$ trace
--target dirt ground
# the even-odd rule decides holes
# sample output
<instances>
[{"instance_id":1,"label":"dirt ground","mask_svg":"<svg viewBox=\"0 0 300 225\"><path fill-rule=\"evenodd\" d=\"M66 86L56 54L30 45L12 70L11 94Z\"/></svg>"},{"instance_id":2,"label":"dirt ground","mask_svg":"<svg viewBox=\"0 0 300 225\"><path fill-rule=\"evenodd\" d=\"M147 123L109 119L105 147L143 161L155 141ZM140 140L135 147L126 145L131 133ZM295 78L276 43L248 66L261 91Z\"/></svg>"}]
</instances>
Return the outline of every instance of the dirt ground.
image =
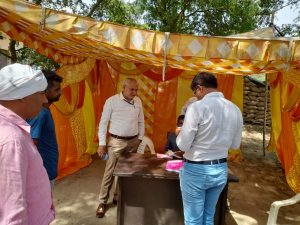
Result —
<instances>
[{"instance_id":1,"label":"dirt ground","mask_svg":"<svg viewBox=\"0 0 300 225\"><path fill-rule=\"evenodd\" d=\"M243 135L243 152L244 160L239 163L229 163L229 166L239 179L239 183L233 183L229 185L229 192L228 197L229 205L229 209L226 215L226 225L266 225L270 206L273 201L288 199L294 195L293 191L289 187L286 182L284 175L276 156L275 153L266 152L266 156L263 156L262 145L262 127L257 126L245 125ZM64 225L68 224L77 225L116 225L117 207L111 203L109 209L104 218L100 219L95 217L95 213L98 203L97 199L101 180L105 166L104 162L95 157L93 163L89 166L81 170L74 174L57 181L54 190L54 202L56 210L56 220L50 225ZM278 215L277 223L281 225L293 225L300 224L300 202L299 204L281 208ZM109 202L113 202L111 198Z\"/></svg>"}]
</instances>

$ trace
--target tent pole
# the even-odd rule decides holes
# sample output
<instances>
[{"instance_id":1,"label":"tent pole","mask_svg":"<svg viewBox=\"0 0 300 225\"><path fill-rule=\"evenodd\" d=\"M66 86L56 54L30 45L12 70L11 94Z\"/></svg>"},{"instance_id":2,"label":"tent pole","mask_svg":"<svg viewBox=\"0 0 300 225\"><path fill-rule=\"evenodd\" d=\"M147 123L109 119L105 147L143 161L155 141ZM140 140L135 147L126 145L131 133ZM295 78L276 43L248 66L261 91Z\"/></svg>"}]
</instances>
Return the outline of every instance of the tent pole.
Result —
<instances>
[{"instance_id":1,"label":"tent pole","mask_svg":"<svg viewBox=\"0 0 300 225\"><path fill-rule=\"evenodd\" d=\"M170 32L165 32L164 39L165 37L164 44L164 59L163 66L162 77L162 81L165 81L165 74L167 62L167 57L168 45Z\"/></svg>"},{"instance_id":2,"label":"tent pole","mask_svg":"<svg viewBox=\"0 0 300 225\"><path fill-rule=\"evenodd\" d=\"M266 154L265 152L266 144L266 137L265 139L266 134L266 130L267 116L267 111L268 95L268 81L267 83L268 77L266 73L265 76L265 90L264 107L264 115L263 132L263 156L267 155Z\"/></svg>"},{"instance_id":3,"label":"tent pole","mask_svg":"<svg viewBox=\"0 0 300 225\"><path fill-rule=\"evenodd\" d=\"M44 2L42 1L41 3L42 11L40 25L41 30L43 30L45 28L46 16L46 10Z\"/></svg>"}]
</instances>

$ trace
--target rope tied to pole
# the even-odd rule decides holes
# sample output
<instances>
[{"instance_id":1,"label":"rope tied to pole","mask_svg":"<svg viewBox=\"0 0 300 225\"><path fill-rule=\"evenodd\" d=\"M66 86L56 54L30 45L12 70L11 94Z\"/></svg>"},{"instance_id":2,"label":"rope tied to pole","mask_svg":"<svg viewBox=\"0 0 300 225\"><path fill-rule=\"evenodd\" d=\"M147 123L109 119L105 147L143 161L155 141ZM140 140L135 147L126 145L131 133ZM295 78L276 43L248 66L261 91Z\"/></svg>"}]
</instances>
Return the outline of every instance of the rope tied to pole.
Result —
<instances>
[{"instance_id":1,"label":"rope tied to pole","mask_svg":"<svg viewBox=\"0 0 300 225\"><path fill-rule=\"evenodd\" d=\"M167 63L167 55L169 40L170 32L165 32L164 39L164 59L163 66L162 77L162 81L165 81L165 75Z\"/></svg>"}]
</instances>

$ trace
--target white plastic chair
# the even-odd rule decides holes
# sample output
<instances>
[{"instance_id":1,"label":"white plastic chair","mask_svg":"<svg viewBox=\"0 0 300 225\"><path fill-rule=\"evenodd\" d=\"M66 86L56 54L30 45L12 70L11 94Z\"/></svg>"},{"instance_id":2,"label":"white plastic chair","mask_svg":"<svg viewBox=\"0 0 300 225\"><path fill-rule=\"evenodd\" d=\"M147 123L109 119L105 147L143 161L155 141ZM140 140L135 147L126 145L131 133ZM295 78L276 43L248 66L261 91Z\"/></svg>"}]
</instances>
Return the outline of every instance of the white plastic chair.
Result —
<instances>
[{"instance_id":1,"label":"white plastic chair","mask_svg":"<svg viewBox=\"0 0 300 225\"><path fill-rule=\"evenodd\" d=\"M149 149L151 154L155 154L156 153L154 147L154 145L152 141L149 137L145 136L144 136L142 141L139 146L137 152L141 154L144 154L146 149L148 148Z\"/></svg>"},{"instance_id":2,"label":"white plastic chair","mask_svg":"<svg viewBox=\"0 0 300 225\"><path fill-rule=\"evenodd\" d=\"M293 197L289 199L280 201L276 201L271 204L270 211L267 223L267 225L276 225L277 223L276 224L279 209L283 206L287 206L295 204L300 201L300 192Z\"/></svg>"}]
</instances>

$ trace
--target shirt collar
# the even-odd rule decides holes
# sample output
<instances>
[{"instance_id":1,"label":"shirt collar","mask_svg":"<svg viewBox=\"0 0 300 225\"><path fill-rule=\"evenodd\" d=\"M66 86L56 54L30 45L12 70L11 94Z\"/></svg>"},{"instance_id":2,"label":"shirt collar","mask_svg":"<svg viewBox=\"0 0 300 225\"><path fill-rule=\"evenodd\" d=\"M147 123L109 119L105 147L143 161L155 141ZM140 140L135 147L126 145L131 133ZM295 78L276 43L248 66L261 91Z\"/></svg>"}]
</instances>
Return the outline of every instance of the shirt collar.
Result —
<instances>
[{"instance_id":1,"label":"shirt collar","mask_svg":"<svg viewBox=\"0 0 300 225\"><path fill-rule=\"evenodd\" d=\"M206 98L215 97L219 97L224 98L224 96L222 92L214 91L212 92L211 92L207 94L203 97L203 99Z\"/></svg>"},{"instance_id":2,"label":"shirt collar","mask_svg":"<svg viewBox=\"0 0 300 225\"><path fill-rule=\"evenodd\" d=\"M119 96L121 100L125 100L124 101L132 103L133 105L135 97L130 101L129 101L126 99L124 98L126 97L124 97L122 92L120 92Z\"/></svg>"},{"instance_id":3,"label":"shirt collar","mask_svg":"<svg viewBox=\"0 0 300 225\"><path fill-rule=\"evenodd\" d=\"M11 123L15 124L28 133L30 133L30 126L25 120L9 109L5 107L0 104L0 117L6 118L4 119L8 121Z\"/></svg>"}]
</instances>

